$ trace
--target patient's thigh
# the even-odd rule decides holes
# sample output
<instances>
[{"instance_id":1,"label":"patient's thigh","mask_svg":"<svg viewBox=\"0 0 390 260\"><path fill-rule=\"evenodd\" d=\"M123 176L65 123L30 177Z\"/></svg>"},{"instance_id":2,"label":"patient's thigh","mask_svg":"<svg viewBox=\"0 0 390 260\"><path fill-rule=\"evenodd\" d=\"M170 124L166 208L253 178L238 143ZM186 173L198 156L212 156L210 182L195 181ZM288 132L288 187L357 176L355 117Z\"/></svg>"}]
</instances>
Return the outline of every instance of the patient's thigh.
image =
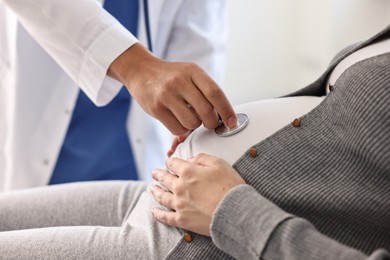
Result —
<instances>
[{"instance_id":1,"label":"patient's thigh","mask_svg":"<svg viewBox=\"0 0 390 260\"><path fill-rule=\"evenodd\" d=\"M249 124L244 130L232 136L222 137L216 135L214 131L201 127L194 131L176 150L173 156L184 159L188 159L200 153L205 153L222 158L232 165L241 157L248 148L270 136L278 130L290 123L296 118L305 114L318 105L323 99L323 97L314 97L305 96L301 97L294 97L263 100L244 104L235 107L236 113L244 113L248 115L249 119Z\"/></svg>"},{"instance_id":2,"label":"patient's thigh","mask_svg":"<svg viewBox=\"0 0 390 260\"><path fill-rule=\"evenodd\" d=\"M147 183L131 181L98 181L94 182L84 182L55 185L0 193L0 232L5 231L60 226L79 226L83 225L100 226L121 226L124 219L128 211L134 208L137 202L147 187Z\"/></svg>"}]
</instances>

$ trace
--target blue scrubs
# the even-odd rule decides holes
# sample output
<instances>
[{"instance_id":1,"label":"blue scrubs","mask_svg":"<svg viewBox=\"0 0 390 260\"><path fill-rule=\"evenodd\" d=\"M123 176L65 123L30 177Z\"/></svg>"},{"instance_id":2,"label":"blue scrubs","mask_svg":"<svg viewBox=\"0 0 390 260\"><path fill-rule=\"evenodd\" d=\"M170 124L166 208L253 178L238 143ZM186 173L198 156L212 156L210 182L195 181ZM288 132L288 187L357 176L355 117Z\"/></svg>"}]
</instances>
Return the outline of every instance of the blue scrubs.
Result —
<instances>
[{"instance_id":1,"label":"blue scrubs","mask_svg":"<svg viewBox=\"0 0 390 260\"><path fill-rule=\"evenodd\" d=\"M104 107L96 107L81 90L80 92L65 139L64 143L61 149L58 160L51 178L50 184L55 184L79 181L106 180L116 180L137 179L137 174L133 155L126 128L126 122L131 101L131 98L124 86L111 103ZM138 16L139 9L138 0L105 0L104 8L109 12L130 31L137 36Z\"/></svg>"}]
</instances>

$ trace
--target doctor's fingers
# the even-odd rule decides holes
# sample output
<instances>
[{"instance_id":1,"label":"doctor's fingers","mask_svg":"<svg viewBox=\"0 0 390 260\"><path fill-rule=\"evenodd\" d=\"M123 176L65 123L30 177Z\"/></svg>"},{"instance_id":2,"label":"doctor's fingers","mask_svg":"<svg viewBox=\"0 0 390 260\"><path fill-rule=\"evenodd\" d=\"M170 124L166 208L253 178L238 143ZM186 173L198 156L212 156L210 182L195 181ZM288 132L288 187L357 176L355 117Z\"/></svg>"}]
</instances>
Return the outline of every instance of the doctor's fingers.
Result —
<instances>
[{"instance_id":1,"label":"doctor's fingers","mask_svg":"<svg viewBox=\"0 0 390 260\"><path fill-rule=\"evenodd\" d=\"M189 130L188 132L182 135L178 136L175 137L173 141L170 149L167 153L167 156L170 157L173 155L176 150L176 149L179 144L184 142L187 138L193 131L194 130Z\"/></svg>"},{"instance_id":2,"label":"doctor's fingers","mask_svg":"<svg viewBox=\"0 0 390 260\"><path fill-rule=\"evenodd\" d=\"M161 122L172 134L177 135L182 135L188 132L189 130L188 128L184 127L177 117L173 114L170 108L166 107L159 109L158 113L155 113L153 116ZM201 123L199 119L192 113L194 112L188 111L193 114L189 116L195 119L198 125L202 124ZM182 110L189 110L187 106L183 105L184 109Z\"/></svg>"},{"instance_id":3,"label":"doctor's fingers","mask_svg":"<svg viewBox=\"0 0 390 260\"><path fill-rule=\"evenodd\" d=\"M183 133L183 135L187 133L189 130L193 130L199 127L202 123L201 119L197 114L192 105L188 104L185 100L180 97L172 100L169 105L171 105L167 108L171 110L171 111L183 127L187 129L187 132Z\"/></svg>"},{"instance_id":4,"label":"doctor's fingers","mask_svg":"<svg viewBox=\"0 0 390 260\"><path fill-rule=\"evenodd\" d=\"M186 86L186 90L183 86L184 91L182 95L188 105L188 106L203 123L204 126L209 129L213 129L217 127L219 119L216 111L213 106L200 90L198 87L192 84Z\"/></svg>"},{"instance_id":5,"label":"doctor's fingers","mask_svg":"<svg viewBox=\"0 0 390 260\"><path fill-rule=\"evenodd\" d=\"M218 123L218 116L212 105L195 84L191 81L191 77L188 77L188 79L176 80L174 84L177 84L172 91L166 92L164 96L165 107L171 111L184 128L189 130L193 130L200 126L202 122L206 128L212 129L217 127ZM193 73L197 74L200 69Z\"/></svg>"},{"instance_id":6,"label":"doctor's fingers","mask_svg":"<svg viewBox=\"0 0 390 260\"><path fill-rule=\"evenodd\" d=\"M204 70L200 69L197 73L192 74L192 80L193 82L205 97L208 101L221 117L225 125L231 128L235 127L237 123L237 118L233 108L222 90L207 74Z\"/></svg>"}]
</instances>

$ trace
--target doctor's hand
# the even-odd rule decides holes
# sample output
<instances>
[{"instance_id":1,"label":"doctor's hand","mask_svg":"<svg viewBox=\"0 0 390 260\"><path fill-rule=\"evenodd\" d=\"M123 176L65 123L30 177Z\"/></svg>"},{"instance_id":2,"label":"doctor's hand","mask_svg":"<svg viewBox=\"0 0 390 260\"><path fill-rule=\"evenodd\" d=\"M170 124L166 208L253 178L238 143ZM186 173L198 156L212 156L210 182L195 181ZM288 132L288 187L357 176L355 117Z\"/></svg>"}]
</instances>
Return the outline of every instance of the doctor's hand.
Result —
<instances>
[{"instance_id":1,"label":"doctor's hand","mask_svg":"<svg viewBox=\"0 0 390 260\"><path fill-rule=\"evenodd\" d=\"M122 82L127 88L133 97L145 111L160 121L175 135L182 135L198 127L203 123L206 128L211 129L216 128L218 124L218 113L222 118L224 124L230 127L234 127L237 123L237 119L233 109L222 90L218 86L207 74L204 70L192 63L168 62L159 59L154 56L140 44L136 43L121 55L113 62L108 70L108 75Z\"/></svg>"},{"instance_id":2,"label":"doctor's hand","mask_svg":"<svg viewBox=\"0 0 390 260\"><path fill-rule=\"evenodd\" d=\"M213 214L218 204L229 190L245 182L237 172L225 161L219 158L203 154L199 155L188 161L175 158L171 158L167 160L166 165L171 173L166 170L157 169L153 171L153 178L168 190L162 189L157 185L153 185L151 191L153 195L160 204L174 211L167 211L157 208L152 209L152 214L155 219L167 225L178 227L203 235L210 236L209 230Z\"/></svg>"},{"instance_id":3,"label":"doctor's hand","mask_svg":"<svg viewBox=\"0 0 390 260\"><path fill-rule=\"evenodd\" d=\"M179 136L175 136L171 145L171 147L169 151L167 152L167 156L170 157L173 155L176 150L177 146L185 141L188 136L194 131L192 129L184 134Z\"/></svg>"}]
</instances>

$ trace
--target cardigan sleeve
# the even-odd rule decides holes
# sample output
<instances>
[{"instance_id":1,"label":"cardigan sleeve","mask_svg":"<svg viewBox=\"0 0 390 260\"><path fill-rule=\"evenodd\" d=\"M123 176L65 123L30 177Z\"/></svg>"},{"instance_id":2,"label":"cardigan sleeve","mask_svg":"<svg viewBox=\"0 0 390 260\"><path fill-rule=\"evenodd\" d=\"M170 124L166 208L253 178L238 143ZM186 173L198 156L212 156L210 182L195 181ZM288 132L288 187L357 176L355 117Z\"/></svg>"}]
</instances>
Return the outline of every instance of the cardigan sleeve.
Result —
<instances>
[{"instance_id":1,"label":"cardigan sleeve","mask_svg":"<svg viewBox=\"0 0 390 260\"><path fill-rule=\"evenodd\" d=\"M230 191L220 203L217 208L214 214L211 226L211 233L212 239L216 246L230 255L238 259L266 259L295 260L302 259L325 259L364 260L362 259L373 260L388 259L390 255L386 250L378 249L369 256L365 255L360 251L344 245L330 238L323 235L315 229L313 225L304 219L289 214L284 211L262 196L253 188L248 185L239 185Z\"/></svg>"}]
</instances>

